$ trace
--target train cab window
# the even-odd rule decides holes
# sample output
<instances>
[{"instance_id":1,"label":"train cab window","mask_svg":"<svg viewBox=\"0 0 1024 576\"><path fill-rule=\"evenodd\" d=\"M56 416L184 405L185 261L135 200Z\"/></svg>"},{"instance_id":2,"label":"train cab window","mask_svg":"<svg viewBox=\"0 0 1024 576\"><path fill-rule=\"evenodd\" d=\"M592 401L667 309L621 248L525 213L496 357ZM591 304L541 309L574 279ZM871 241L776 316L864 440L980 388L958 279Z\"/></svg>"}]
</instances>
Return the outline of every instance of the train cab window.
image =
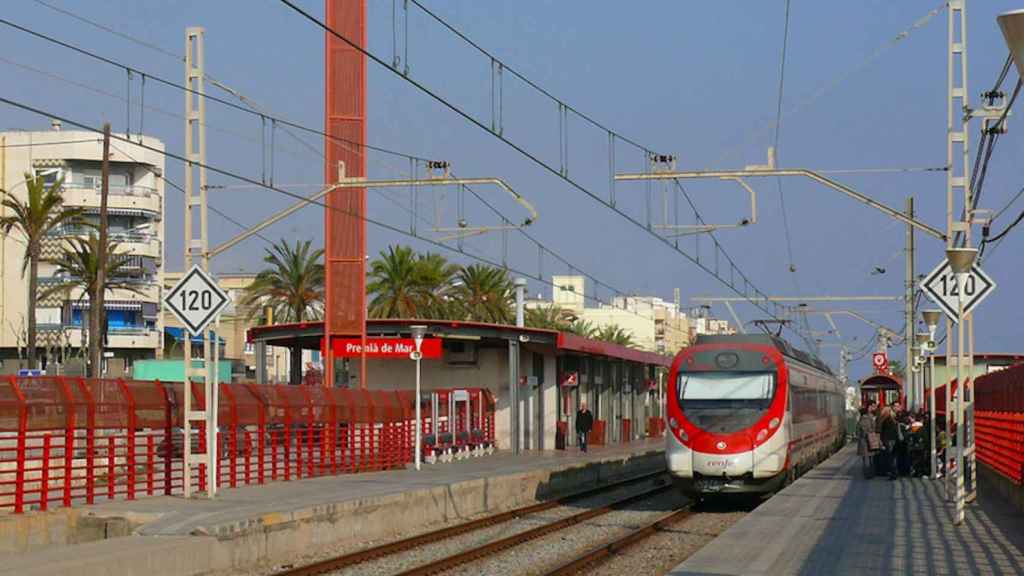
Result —
<instances>
[{"instance_id":1,"label":"train cab window","mask_svg":"<svg viewBox=\"0 0 1024 576\"><path fill-rule=\"evenodd\" d=\"M680 374L677 388L679 395L678 400L686 418L700 428L716 433L731 433L752 426L768 408L775 394L775 377L773 373L717 372Z\"/></svg>"},{"instance_id":2,"label":"train cab window","mask_svg":"<svg viewBox=\"0 0 1024 576\"><path fill-rule=\"evenodd\" d=\"M770 402L774 394L774 375L770 373L707 372L701 373L681 374L678 388L680 392L680 400L698 401L705 400L723 401Z\"/></svg>"}]
</instances>

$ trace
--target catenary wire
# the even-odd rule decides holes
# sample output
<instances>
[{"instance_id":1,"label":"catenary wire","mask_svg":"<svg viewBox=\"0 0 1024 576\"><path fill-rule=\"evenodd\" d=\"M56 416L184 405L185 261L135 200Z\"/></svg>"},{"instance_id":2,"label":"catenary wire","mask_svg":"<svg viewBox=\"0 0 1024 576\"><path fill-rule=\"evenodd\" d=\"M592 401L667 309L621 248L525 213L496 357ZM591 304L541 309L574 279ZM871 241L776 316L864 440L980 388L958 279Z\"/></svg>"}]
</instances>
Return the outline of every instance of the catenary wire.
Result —
<instances>
[{"instance_id":1,"label":"catenary wire","mask_svg":"<svg viewBox=\"0 0 1024 576\"><path fill-rule=\"evenodd\" d=\"M677 247L668 239L651 231L640 221L615 207L607 201L556 169L522 147L490 129L472 115L438 94L420 82L398 71L371 52L341 34L308 12L289 0L279 0L304 18L346 44L378 65L389 70L467 121L484 131L490 133L517 152L541 167L621 216L633 225L650 234L665 245L674 250L699 268L710 274L738 295L748 299L756 306L777 319L770 309L761 305L757 300L750 299L746 291L742 291L732 283L727 282L693 256ZM762 291L758 290L740 270L741 279L745 282L744 289L752 287L756 295L764 295ZM618 136L623 141L629 142L643 150L647 150L624 137ZM601 125L580 114L582 118L599 126ZM570 108L559 100L552 98L567 108ZM478 45L472 44L479 50L483 51ZM608 129L609 134L616 134ZM455 29L446 24L449 29ZM516 73L509 68L510 73ZM524 78L527 83L533 84Z\"/></svg>"},{"instance_id":2,"label":"catenary wire","mask_svg":"<svg viewBox=\"0 0 1024 576\"><path fill-rule=\"evenodd\" d=\"M33 35L112 65L155 79L169 86L197 94L194 90L123 64L4 20L0 19L0 22ZM580 268L574 265L557 252L541 243L523 229L518 229L520 233L534 243L539 250L588 278L598 287L602 287L620 296L626 295L626 293ZM323 154L309 143L288 131L288 125L307 131L326 135L318 130L288 122L257 108L253 111L208 95L203 96L237 109L279 121L283 124L282 129L300 143L323 158ZM39 70L13 61L6 61L13 65L36 72L121 101L126 101L121 96L44 71ZM425 158L339 138L336 143L347 147L356 146L381 152L419 162L426 162ZM207 78L218 87L241 99L247 106L254 107L255 103L238 91L224 85L207 74ZM476 198L506 221L509 219L481 196L478 191L468 186L466 190L472 193ZM156 48L161 52L178 60L178 55L124 34L117 35L150 48ZM60 11L109 32L110 28L65 11ZM382 194L386 199L406 211L412 213L410 209L399 202L388 194ZM180 118L182 116L148 105L147 109ZM207 127L252 141L249 137L207 125ZM361 151L348 148L355 153L363 155Z\"/></svg>"},{"instance_id":3,"label":"catenary wire","mask_svg":"<svg viewBox=\"0 0 1024 576\"><path fill-rule=\"evenodd\" d=\"M370 218L364 215L359 215L334 207L328 206L325 202L309 200L299 194L268 184L262 183L252 178L210 164L187 160L184 156L163 150L118 134L111 134L111 139L121 141L183 163L190 163L195 167L202 168L228 178L244 182L330 210L358 218L368 223L394 233L416 239L440 249L463 255L488 265L509 270L517 274L534 279L553 288L558 288L555 284L538 275L511 267L485 257L471 254L438 241L420 236L393 225ZM0 102L8 105L40 116L52 118L91 132L102 133L101 129L30 105L0 96ZM585 298L601 304L610 304L597 297L584 295ZM627 310L625 310L641 317L641 314Z\"/></svg>"}]
</instances>

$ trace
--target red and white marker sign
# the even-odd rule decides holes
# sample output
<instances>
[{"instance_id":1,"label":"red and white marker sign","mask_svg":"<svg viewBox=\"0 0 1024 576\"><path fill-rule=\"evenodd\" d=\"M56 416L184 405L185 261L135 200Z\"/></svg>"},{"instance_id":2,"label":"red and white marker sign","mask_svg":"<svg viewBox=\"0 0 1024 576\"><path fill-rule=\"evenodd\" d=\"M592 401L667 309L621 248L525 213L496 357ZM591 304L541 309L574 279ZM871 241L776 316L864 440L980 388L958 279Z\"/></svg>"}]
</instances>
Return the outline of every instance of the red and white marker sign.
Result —
<instances>
[{"instance_id":1,"label":"red and white marker sign","mask_svg":"<svg viewBox=\"0 0 1024 576\"><path fill-rule=\"evenodd\" d=\"M877 372L883 374L887 374L889 370L889 364L887 356L884 352L878 352L873 354L872 359L872 363Z\"/></svg>"}]
</instances>

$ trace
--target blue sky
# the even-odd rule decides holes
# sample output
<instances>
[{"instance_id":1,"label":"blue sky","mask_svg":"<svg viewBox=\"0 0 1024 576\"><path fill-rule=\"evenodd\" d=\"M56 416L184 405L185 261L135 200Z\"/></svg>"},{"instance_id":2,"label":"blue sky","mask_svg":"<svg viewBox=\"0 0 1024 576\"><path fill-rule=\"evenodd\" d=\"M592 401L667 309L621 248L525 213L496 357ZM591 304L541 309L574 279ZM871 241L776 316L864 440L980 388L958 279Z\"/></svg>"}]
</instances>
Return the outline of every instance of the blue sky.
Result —
<instances>
[{"instance_id":1,"label":"blue sky","mask_svg":"<svg viewBox=\"0 0 1024 576\"><path fill-rule=\"evenodd\" d=\"M773 137L785 1L599 2L565 1L490 2L424 1L429 8L539 85L609 127L657 151L678 155L680 168L735 167L762 162ZM781 166L835 169L943 166L945 159L946 12L872 58L882 48L939 4L935 1L793 2L783 110L779 155ZM696 295L728 295L725 288L650 236L437 103L388 70L369 63L369 143L451 163L460 176L500 176L537 206L541 216L530 232L575 265L620 290L670 297L678 286L685 301ZM97 2L45 0L175 53L183 52L185 26L202 25L207 31L207 71L279 115L316 128L322 125L323 34L278 1ZM873 210L805 180L783 181L797 274L789 273L779 197L774 181L752 182L759 194L759 223L743 230L719 232L719 240L744 272L767 294L902 294L904 227ZM126 128L125 102L53 78L57 76L126 97L125 73L6 28L0 36L4 96L95 125L109 119L117 132ZM410 76L485 119L490 107L489 63L412 7L408 20ZM29 0L10 0L3 17L160 76L181 81L183 64L171 57L124 40ZM977 311L977 349L1002 352L1019 351L1022 332L1016 299L1024 273L1014 266L1024 233L1012 233L983 265L1000 286ZM941 173L838 174L834 177L898 209L913 194L921 220L943 227L945 178ZM259 119L212 104L209 109L209 162L258 179L262 172ZM505 77L504 134L558 163L558 119L556 107ZM1007 53L994 18L1019 2L969 2L969 90L973 100L994 81ZM982 205L1000 209L1024 183L1019 157L1024 136L1013 120L993 156ZM596 192L608 193L607 136L570 122L570 174ZM322 177L322 158L278 131L273 154L275 182L308 194ZM165 141L169 151L183 152L182 93L147 82L144 105L172 113L146 111L145 131ZM255 222L291 201L274 192L252 188L214 190L210 203L245 223ZM733 185L704 182L687 186L707 222L734 222L747 210L745 195ZM392 57L392 1L368 0L370 48L388 62ZM507 244L508 264L532 273L570 272L513 235ZM269 238L320 238L322 212L313 207L266 232ZM419 217L450 226L458 216L456 190L421 195ZM371 217L408 228L409 195L396 190L388 198L370 193ZM253 238L215 263L219 271L256 270L265 244ZM168 266L180 268L181 195L167 190ZM646 218L644 185L617 185L619 206L642 221ZM0 106L0 128L45 129L48 120ZM500 261L506 251L500 234L466 240L465 250ZM370 153L370 176L405 177L408 161ZM903 324L899 304L857 306L866 315L898 330ZM941 243L918 234L918 272L927 272L941 259ZM396 241L427 246L369 226L371 254ZM872 331L855 320L841 320L842 333L863 346ZM227 239L236 229L213 214L212 241ZM516 216L516 206L491 190L480 189L505 213ZM641 157L624 153L616 161L617 170L638 170ZM471 198L465 208L468 220L485 223L484 210ZM132 130L138 130L139 80L132 86ZM1000 231L1024 206L1018 203L993 226ZM167 177L182 182L183 166L168 161ZM738 306L745 321L764 316L751 306ZM320 17L322 2L305 0L298 3ZM869 357L852 365L854 377L869 370ZM703 259L712 256L705 238L700 247ZM682 245L695 253L696 241L690 237ZM826 330L824 319L815 318L815 330ZM534 281L531 292L550 290ZM234 184L213 175L210 183ZM47 77L15 65L47 71Z\"/></svg>"}]
</instances>

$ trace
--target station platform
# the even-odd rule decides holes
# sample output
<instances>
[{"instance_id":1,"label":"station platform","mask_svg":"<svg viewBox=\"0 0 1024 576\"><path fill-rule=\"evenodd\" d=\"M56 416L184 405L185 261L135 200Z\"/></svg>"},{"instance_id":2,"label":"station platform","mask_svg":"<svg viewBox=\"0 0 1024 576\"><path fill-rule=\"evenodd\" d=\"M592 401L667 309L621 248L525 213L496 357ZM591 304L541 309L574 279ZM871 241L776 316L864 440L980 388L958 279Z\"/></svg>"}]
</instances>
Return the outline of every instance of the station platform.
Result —
<instances>
[{"instance_id":1,"label":"station platform","mask_svg":"<svg viewBox=\"0 0 1024 576\"><path fill-rule=\"evenodd\" d=\"M1024 574L1024 515L1016 511L983 483L979 483L979 500L968 508L964 525L954 526L951 519L952 504L945 501L943 481L920 478L903 478L893 481L880 477L864 480L855 446L846 447L760 506L669 573L673 576L720 575L780 575L911 574L915 575Z\"/></svg>"},{"instance_id":2,"label":"station platform","mask_svg":"<svg viewBox=\"0 0 1024 576\"><path fill-rule=\"evenodd\" d=\"M20 553L1 555L0 574L32 575L74 573L78 576L113 574L149 576L203 574L220 570L235 570L259 563L288 561L298 552L323 544L376 540L389 537L396 532L525 505L615 480L664 468L663 439L654 438L626 444L593 447L585 454L575 450L493 454L449 463L424 465L420 472L410 467L401 470L322 477L221 490L215 499L160 496L128 501L117 501L76 509L77 513L106 526L119 526L120 536L77 544L54 545Z\"/></svg>"}]
</instances>

